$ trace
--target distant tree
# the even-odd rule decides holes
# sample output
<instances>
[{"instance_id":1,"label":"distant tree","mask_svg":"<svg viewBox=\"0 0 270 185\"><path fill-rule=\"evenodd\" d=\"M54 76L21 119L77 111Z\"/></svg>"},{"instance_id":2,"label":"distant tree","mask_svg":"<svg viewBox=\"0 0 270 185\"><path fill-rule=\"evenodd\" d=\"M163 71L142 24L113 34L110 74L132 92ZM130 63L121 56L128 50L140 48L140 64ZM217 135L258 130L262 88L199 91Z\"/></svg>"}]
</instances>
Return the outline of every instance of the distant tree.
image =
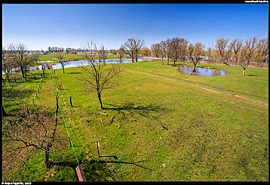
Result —
<instances>
[{"instance_id":1,"label":"distant tree","mask_svg":"<svg viewBox=\"0 0 270 185\"><path fill-rule=\"evenodd\" d=\"M169 46L169 50L171 54L171 58L173 59L174 63L175 66L175 62L179 59L184 59L182 58L186 56L185 55L187 43L186 39L175 37L177 38L172 38L170 43Z\"/></svg>"},{"instance_id":2,"label":"distant tree","mask_svg":"<svg viewBox=\"0 0 270 185\"><path fill-rule=\"evenodd\" d=\"M8 45L7 49L3 48L2 49L2 70L6 75L6 80L7 78L8 82L10 82L10 78L12 69L15 67L15 63L14 59L15 59L12 52L12 46L10 45Z\"/></svg>"},{"instance_id":3,"label":"distant tree","mask_svg":"<svg viewBox=\"0 0 270 185\"><path fill-rule=\"evenodd\" d=\"M151 47L151 51L152 55L154 55L156 57L160 57L161 55L162 50L161 52L161 47L160 43L154 43L156 44L152 44Z\"/></svg>"},{"instance_id":4,"label":"distant tree","mask_svg":"<svg viewBox=\"0 0 270 185\"><path fill-rule=\"evenodd\" d=\"M118 54L120 61L121 62L122 62L122 58L123 58L125 54L125 50L123 46L118 49Z\"/></svg>"},{"instance_id":5,"label":"distant tree","mask_svg":"<svg viewBox=\"0 0 270 185\"><path fill-rule=\"evenodd\" d=\"M168 49L166 41L162 41L160 42L161 52L162 64L163 66L163 59L167 54L167 47Z\"/></svg>"},{"instance_id":6,"label":"distant tree","mask_svg":"<svg viewBox=\"0 0 270 185\"><path fill-rule=\"evenodd\" d=\"M104 48L102 45L98 51L96 44L95 43L91 41L91 42L87 41L86 44L86 49L90 50L90 55L84 55L84 57L88 62L89 66L81 66L82 70L86 73L86 76L82 75L80 79L88 85L87 88L88 90L92 91L92 90L96 91L100 106L101 109L104 109L101 96L102 92L105 87L110 87L114 84L113 83L112 79L119 74L122 70L119 65L120 64L113 64L107 65L104 61L105 56L100 56L100 55L104 55ZM99 57L98 61L96 62L95 58L98 53Z\"/></svg>"},{"instance_id":7,"label":"distant tree","mask_svg":"<svg viewBox=\"0 0 270 185\"><path fill-rule=\"evenodd\" d=\"M136 38L137 39L133 38L128 39L124 44L123 47L125 48L125 52L132 58L132 62L134 62L134 58L137 63L138 59L139 53L141 49L144 44L144 41L140 39Z\"/></svg>"},{"instance_id":8,"label":"distant tree","mask_svg":"<svg viewBox=\"0 0 270 185\"><path fill-rule=\"evenodd\" d=\"M25 44L19 43L14 46L15 45L11 44L11 53L13 53L13 54L15 65L19 67L22 74L23 78L26 78L27 74L27 69L30 65L32 62L32 60L28 57L26 56L26 52L27 46Z\"/></svg>"},{"instance_id":9,"label":"distant tree","mask_svg":"<svg viewBox=\"0 0 270 185\"><path fill-rule=\"evenodd\" d=\"M235 62L235 64L239 65L239 61L238 63L239 57L239 52L241 51L242 45L243 44L242 40L236 39L234 39L230 44L230 46L234 54Z\"/></svg>"},{"instance_id":10,"label":"distant tree","mask_svg":"<svg viewBox=\"0 0 270 185\"><path fill-rule=\"evenodd\" d=\"M202 56L203 49L204 45L203 47L202 43L198 42L196 43L194 44L196 45L194 45L190 43L188 47L188 58L192 61L193 65L193 71L191 71L196 73L196 66L202 58L201 56Z\"/></svg>"},{"instance_id":11,"label":"distant tree","mask_svg":"<svg viewBox=\"0 0 270 185\"><path fill-rule=\"evenodd\" d=\"M266 62L266 61L268 58L268 38L264 39L260 39L258 43L256 44L256 48L253 58L254 61L258 63L265 62Z\"/></svg>"},{"instance_id":12,"label":"distant tree","mask_svg":"<svg viewBox=\"0 0 270 185\"><path fill-rule=\"evenodd\" d=\"M58 61L61 65L62 67L63 73L65 73L64 68L66 62L67 62L64 58L64 54L60 52L58 54L57 52L57 57Z\"/></svg>"},{"instance_id":13,"label":"distant tree","mask_svg":"<svg viewBox=\"0 0 270 185\"><path fill-rule=\"evenodd\" d=\"M240 54L240 64L243 69L243 76L245 76L245 71L249 64L255 53L257 41L257 38L255 37L251 38L250 38L245 41L245 45L242 48Z\"/></svg>"},{"instance_id":14,"label":"distant tree","mask_svg":"<svg viewBox=\"0 0 270 185\"><path fill-rule=\"evenodd\" d=\"M151 50L150 49L146 47L142 47L141 51L140 52L141 55L144 56L149 56L151 54Z\"/></svg>"},{"instance_id":15,"label":"distant tree","mask_svg":"<svg viewBox=\"0 0 270 185\"><path fill-rule=\"evenodd\" d=\"M230 39L228 39L221 38L216 41L216 46L215 46L222 61L224 60L225 51L227 44L229 40Z\"/></svg>"},{"instance_id":16,"label":"distant tree","mask_svg":"<svg viewBox=\"0 0 270 185\"><path fill-rule=\"evenodd\" d=\"M210 44L209 42L209 46L207 50L207 54L209 63L211 63L213 60L213 44L211 48Z\"/></svg>"}]
</instances>

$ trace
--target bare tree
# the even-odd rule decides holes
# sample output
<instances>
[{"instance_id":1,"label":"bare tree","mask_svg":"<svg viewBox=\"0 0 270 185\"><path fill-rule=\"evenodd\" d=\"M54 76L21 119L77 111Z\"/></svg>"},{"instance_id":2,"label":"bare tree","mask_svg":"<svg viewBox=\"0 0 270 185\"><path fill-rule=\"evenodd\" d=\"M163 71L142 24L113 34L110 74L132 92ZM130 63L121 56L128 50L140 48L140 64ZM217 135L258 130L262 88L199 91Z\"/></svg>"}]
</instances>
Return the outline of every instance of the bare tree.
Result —
<instances>
[{"instance_id":1,"label":"bare tree","mask_svg":"<svg viewBox=\"0 0 270 185\"><path fill-rule=\"evenodd\" d=\"M213 50L213 44L211 48L210 44L209 42L209 46L207 50L208 61L210 64L213 60L213 52L212 54Z\"/></svg>"},{"instance_id":2,"label":"bare tree","mask_svg":"<svg viewBox=\"0 0 270 185\"><path fill-rule=\"evenodd\" d=\"M167 53L166 51L167 57L167 65L169 65L170 59L171 57L172 59L173 51L170 46L171 46L172 39L168 38L166 41L167 49Z\"/></svg>"},{"instance_id":3,"label":"bare tree","mask_svg":"<svg viewBox=\"0 0 270 185\"><path fill-rule=\"evenodd\" d=\"M192 61L193 65L193 71L191 71L196 73L196 66L202 58L201 56L202 56L203 49L204 45L203 47L202 43L198 42L194 44L196 45L194 47L194 45L190 43L188 47L188 58Z\"/></svg>"},{"instance_id":4,"label":"bare tree","mask_svg":"<svg viewBox=\"0 0 270 185\"><path fill-rule=\"evenodd\" d=\"M2 70L6 75L6 79L7 77L8 82L10 82L10 78L12 69L15 67L15 63L14 58L12 55L12 51L10 47L10 44L7 48L9 49L2 48Z\"/></svg>"},{"instance_id":5,"label":"bare tree","mask_svg":"<svg viewBox=\"0 0 270 185\"><path fill-rule=\"evenodd\" d=\"M57 93L56 98L56 104L55 121L49 111L43 111L34 109L30 107L24 107L23 112L19 113L15 116L7 117L3 120L5 124L2 128L2 141L3 152L2 150L3 159L2 157L3 171L9 174L10 168L17 167L24 167L24 174L30 159L34 154L40 151L44 151L44 162L46 167L49 168L53 166L58 164L57 161L53 161L50 159L50 155L58 156L63 155L62 151L68 146L68 142L67 138L62 136L61 132L57 132L58 128L58 109L59 111L58 100L61 93ZM54 152L52 153L52 148L54 148ZM66 156L62 156L62 160ZM18 164L22 163L23 165Z\"/></svg>"},{"instance_id":6,"label":"bare tree","mask_svg":"<svg viewBox=\"0 0 270 185\"><path fill-rule=\"evenodd\" d=\"M125 54L125 50L124 47L120 47L118 51L118 55L119 55L120 62L122 62L122 59Z\"/></svg>"},{"instance_id":7,"label":"bare tree","mask_svg":"<svg viewBox=\"0 0 270 185\"><path fill-rule=\"evenodd\" d=\"M26 70L29 65L30 64L25 55L27 47L27 46L21 43L19 43L15 45L11 44L9 46L9 53L12 54L8 57L13 57L14 62L17 68L18 67L19 67L23 77L24 79L26 76Z\"/></svg>"},{"instance_id":8,"label":"bare tree","mask_svg":"<svg viewBox=\"0 0 270 185\"><path fill-rule=\"evenodd\" d=\"M268 38L264 39L260 39L258 43L256 45L256 49L253 59L254 57L254 61L258 63L263 62L265 62L268 58Z\"/></svg>"},{"instance_id":9,"label":"bare tree","mask_svg":"<svg viewBox=\"0 0 270 185\"><path fill-rule=\"evenodd\" d=\"M119 65L120 64L114 64L106 65L106 62L103 61L104 57L105 56L99 56L99 59L95 63L95 58L98 53L103 53L104 48L102 45L98 51L95 43L87 41L86 44L87 49L92 53L90 55L86 55L84 56L87 61L88 59L88 62L89 66L83 66L81 67L84 72L85 72L86 76L82 75L80 79L88 85L87 87L90 91L92 90L96 91L100 106L101 109L104 109L102 102L101 94L102 94L104 88L106 87L110 87L114 84L113 83L112 79L119 74L122 70Z\"/></svg>"},{"instance_id":10,"label":"bare tree","mask_svg":"<svg viewBox=\"0 0 270 185\"><path fill-rule=\"evenodd\" d=\"M145 46L143 47L142 47L139 53L143 56L147 56L146 57L150 55L151 54L151 50Z\"/></svg>"},{"instance_id":11,"label":"bare tree","mask_svg":"<svg viewBox=\"0 0 270 185\"><path fill-rule=\"evenodd\" d=\"M234 51L235 63L237 65L239 65L239 60L238 62L239 58L239 52L241 51L242 45L243 44L242 40L236 39L234 39L230 44L230 48L231 46L233 53Z\"/></svg>"},{"instance_id":12,"label":"bare tree","mask_svg":"<svg viewBox=\"0 0 270 185\"><path fill-rule=\"evenodd\" d=\"M255 37L251 38L250 38L245 41L245 45L242 48L240 54L240 64L243 69L243 76L245 76L245 71L248 66L249 65L251 60L255 53L256 48L257 38Z\"/></svg>"},{"instance_id":13,"label":"bare tree","mask_svg":"<svg viewBox=\"0 0 270 185\"><path fill-rule=\"evenodd\" d=\"M62 67L63 73L65 73L64 70L64 68L66 61L64 58L64 54L60 52L57 53L57 58Z\"/></svg>"},{"instance_id":14,"label":"bare tree","mask_svg":"<svg viewBox=\"0 0 270 185\"><path fill-rule=\"evenodd\" d=\"M167 45L166 41L162 41L160 42L161 52L162 64L163 66L163 58L166 56L167 52Z\"/></svg>"},{"instance_id":15,"label":"bare tree","mask_svg":"<svg viewBox=\"0 0 270 185\"><path fill-rule=\"evenodd\" d=\"M229 40L230 39L228 39L221 38L216 41L216 46L215 46L222 61L224 60L225 51L227 44Z\"/></svg>"},{"instance_id":16,"label":"bare tree","mask_svg":"<svg viewBox=\"0 0 270 185\"><path fill-rule=\"evenodd\" d=\"M185 56L186 49L187 43L186 39L175 37L177 38L172 38L168 48L169 48L169 49L171 56L172 60L173 58L174 64L175 66L175 62L179 59L183 59Z\"/></svg>"},{"instance_id":17,"label":"bare tree","mask_svg":"<svg viewBox=\"0 0 270 185\"><path fill-rule=\"evenodd\" d=\"M155 43L157 44L153 44L151 45L151 49L152 55L154 55L156 57L160 57L161 56L161 52L162 52L160 43Z\"/></svg>"},{"instance_id":18,"label":"bare tree","mask_svg":"<svg viewBox=\"0 0 270 185\"><path fill-rule=\"evenodd\" d=\"M132 58L132 62L134 62L134 58L137 63L138 61L139 52L144 44L144 41L140 39L136 38L137 39L133 38L128 39L124 44L123 47L124 47L127 54Z\"/></svg>"}]
</instances>

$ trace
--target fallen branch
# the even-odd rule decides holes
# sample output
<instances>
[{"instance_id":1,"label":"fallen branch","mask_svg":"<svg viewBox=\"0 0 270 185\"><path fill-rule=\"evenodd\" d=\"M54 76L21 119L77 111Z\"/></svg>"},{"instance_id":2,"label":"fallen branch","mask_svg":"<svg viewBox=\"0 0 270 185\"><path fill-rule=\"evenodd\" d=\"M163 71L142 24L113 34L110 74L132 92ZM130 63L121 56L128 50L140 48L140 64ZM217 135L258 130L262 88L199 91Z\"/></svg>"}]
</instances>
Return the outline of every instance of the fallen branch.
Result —
<instances>
[{"instance_id":1,"label":"fallen branch","mask_svg":"<svg viewBox=\"0 0 270 185\"><path fill-rule=\"evenodd\" d=\"M107 113L99 112L97 113L108 116L108 114Z\"/></svg>"},{"instance_id":2,"label":"fallen branch","mask_svg":"<svg viewBox=\"0 0 270 185\"><path fill-rule=\"evenodd\" d=\"M115 116L116 115L114 115L109 122L104 125L107 125L112 123Z\"/></svg>"}]
</instances>

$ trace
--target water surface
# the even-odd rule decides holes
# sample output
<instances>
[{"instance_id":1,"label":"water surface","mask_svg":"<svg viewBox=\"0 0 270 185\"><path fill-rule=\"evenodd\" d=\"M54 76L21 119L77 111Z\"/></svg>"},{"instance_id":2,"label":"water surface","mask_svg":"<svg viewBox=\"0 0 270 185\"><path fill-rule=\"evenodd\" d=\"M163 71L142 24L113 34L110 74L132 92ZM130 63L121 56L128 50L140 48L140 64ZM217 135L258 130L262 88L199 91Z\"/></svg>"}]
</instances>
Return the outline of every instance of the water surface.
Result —
<instances>
[{"instance_id":1,"label":"water surface","mask_svg":"<svg viewBox=\"0 0 270 185\"><path fill-rule=\"evenodd\" d=\"M187 75L202 76L219 76L229 74L229 72L221 70L211 68L207 67L196 67L196 72L193 72L193 66L178 65L175 67L178 67L178 71Z\"/></svg>"}]
</instances>

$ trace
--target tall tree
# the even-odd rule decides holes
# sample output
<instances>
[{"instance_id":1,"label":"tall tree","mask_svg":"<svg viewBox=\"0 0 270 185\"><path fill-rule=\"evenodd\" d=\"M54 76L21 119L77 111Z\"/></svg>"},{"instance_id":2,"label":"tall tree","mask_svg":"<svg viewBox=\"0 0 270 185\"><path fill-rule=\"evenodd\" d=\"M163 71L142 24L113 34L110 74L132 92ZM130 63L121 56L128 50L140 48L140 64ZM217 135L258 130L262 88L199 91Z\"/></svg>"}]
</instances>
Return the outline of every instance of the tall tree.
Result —
<instances>
[{"instance_id":1,"label":"tall tree","mask_svg":"<svg viewBox=\"0 0 270 185\"><path fill-rule=\"evenodd\" d=\"M26 55L25 55L27 47L26 45L22 43L19 43L14 46L12 46L14 51L11 51L16 54L12 57L15 57L15 61L16 65L20 68L23 78L27 77L26 76L26 71L27 73L26 68L30 65L29 60L27 60Z\"/></svg>"},{"instance_id":2,"label":"tall tree","mask_svg":"<svg viewBox=\"0 0 270 185\"><path fill-rule=\"evenodd\" d=\"M119 57L121 63L122 61L122 59L125 54L125 50L124 47L120 47L118 50L118 53Z\"/></svg>"},{"instance_id":3,"label":"tall tree","mask_svg":"<svg viewBox=\"0 0 270 185\"><path fill-rule=\"evenodd\" d=\"M62 67L63 73L65 73L64 68L66 62L67 62L64 58L64 54L60 52L58 52L57 55L58 62L60 63Z\"/></svg>"},{"instance_id":4,"label":"tall tree","mask_svg":"<svg viewBox=\"0 0 270 185\"><path fill-rule=\"evenodd\" d=\"M258 43L256 45L256 49L253 59L254 57L254 61L258 63L265 62L268 58L268 38L264 39L260 39Z\"/></svg>"},{"instance_id":5,"label":"tall tree","mask_svg":"<svg viewBox=\"0 0 270 185\"><path fill-rule=\"evenodd\" d=\"M160 42L161 52L162 64L163 66L163 59L167 54L167 45L166 41L162 41Z\"/></svg>"},{"instance_id":6,"label":"tall tree","mask_svg":"<svg viewBox=\"0 0 270 185\"><path fill-rule=\"evenodd\" d=\"M185 56L186 49L187 43L186 39L175 37L177 38L172 38L170 43L169 46L169 50L171 54L171 58L173 59L174 63L175 66L175 62L179 59L183 59Z\"/></svg>"},{"instance_id":7,"label":"tall tree","mask_svg":"<svg viewBox=\"0 0 270 185\"><path fill-rule=\"evenodd\" d=\"M202 58L201 56L202 56L204 45L203 47L202 43L198 42L196 43L194 44L196 45L194 45L190 43L188 47L188 58L192 61L193 65L193 71L191 71L196 73L196 66Z\"/></svg>"},{"instance_id":8,"label":"tall tree","mask_svg":"<svg viewBox=\"0 0 270 185\"><path fill-rule=\"evenodd\" d=\"M239 52L240 52L242 47L243 41L238 39L234 39L230 44L230 48L231 47L234 54L235 62L236 65L239 65Z\"/></svg>"},{"instance_id":9,"label":"tall tree","mask_svg":"<svg viewBox=\"0 0 270 185\"><path fill-rule=\"evenodd\" d=\"M82 75L80 79L81 80L87 84L87 89L91 91L94 90L96 93L98 98L99 104L101 109L105 109L104 108L102 101L102 97L101 95L105 87L110 87L114 84L113 83L112 79L119 74L122 70L119 64L114 64L106 65L106 62L104 62L104 56L99 56L99 58L96 63L95 59L97 54L101 55L104 51L103 52L104 48L102 45L98 51L96 44L95 43L91 41L91 42L87 41L86 44L86 48L90 51L90 55L84 55L84 57L88 62L89 66L81 66L82 70L86 73L86 76Z\"/></svg>"},{"instance_id":10,"label":"tall tree","mask_svg":"<svg viewBox=\"0 0 270 185\"><path fill-rule=\"evenodd\" d=\"M152 55L154 55L156 57L160 57L161 55L161 47L160 43L155 43L157 44L152 44L151 47L151 51Z\"/></svg>"},{"instance_id":11,"label":"tall tree","mask_svg":"<svg viewBox=\"0 0 270 185\"><path fill-rule=\"evenodd\" d=\"M229 40L230 39L228 39L221 38L216 41L216 46L215 46L222 61L224 60L225 51L227 44Z\"/></svg>"},{"instance_id":12,"label":"tall tree","mask_svg":"<svg viewBox=\"0 0 270 185\"><path fill-rule=\"evenodd\" d=\"M242 48L240 54L241 59L240 64L243 69L243 76L245 76L245 71L249 64L250 64L251 60L255 53L257 41L257 38L255 37L251 38L250 38L245 41L245 45Z\"/></svg>"},{"instance_id":13,"label":"tall tree","mask_svg":"<svg viewBox=\"0 0 270 185\"><path fill-rule=\"evenodd\" d=\"M140 39L136 38L131 38L129 39L124 43L123 47L124 47L127 54L132 58L132 62L134 62L134 58L137 63L138 60L139 52L143 46L144 45L144 41Z\"/></svg>"}]
</instances>

